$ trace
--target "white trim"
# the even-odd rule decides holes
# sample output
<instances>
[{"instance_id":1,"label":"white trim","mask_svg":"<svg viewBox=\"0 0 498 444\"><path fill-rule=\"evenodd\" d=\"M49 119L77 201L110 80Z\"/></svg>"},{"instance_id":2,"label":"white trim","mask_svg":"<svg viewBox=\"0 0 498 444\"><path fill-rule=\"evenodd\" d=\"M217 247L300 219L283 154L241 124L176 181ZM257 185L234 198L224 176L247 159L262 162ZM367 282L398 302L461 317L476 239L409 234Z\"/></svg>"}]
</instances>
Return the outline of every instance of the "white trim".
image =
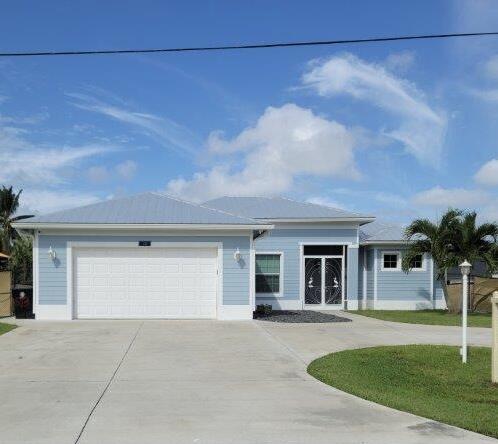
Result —
<instances>
[{"instance_id":1,"label":"white trim","mask_svg":"<svg viewBox=\"0 0 498 444\"><path fill-rule=\"evenodd\" d=\"M75 296L73 290L74 286L73 277L73 255L72 242L66 242L66 276L67 286L66 295L67 319L75 319L76 317L74 311L74 298Z\"/></svg>"},{"instance_id":2,"label":"white trim","mask_svg":"<svg viewBox=\"0 0 498 444\"><path fill-rule=\"evenodd\" d=\"M197 230L201 229L212 230L248 230L269 229L273 228L273 224L184 224L141 224L111 223L107 224L89 223L55 223L19 222L11 225L17 229L55 229L59 230L72 229L97 229L102 230L157 229L161 230L176 229Z\"/></svg>"},{"instance_id":3,"label":"white trim","mask_svg":"<svg viewBox=\"0 0 498 444\"><path fill-rule=\"evenodd\" d=\"M33 245L33 259L32 257L33 265L32 263L33 269L33 312L35 313L35 317L37 317L39 300L39 237L37 232L35 230L34 234Z\"/></svg>"},{"instance_id":4,"label":"white trim","mask_svg":"<svg viewBox=\"0 0 498 444\"><path fill-rule=\"evenodd\" d=\"M223 259L224 261L223 252L223 242L213 242L213 244L217 244L217 275L218 279L217 288L216 316L219 318L223 304L223 288L224 274L224 270Z\"/></svg>"},{"instance_id":5,"label":"white trim","mask_svg":"<svg viewBox=\"0 0 498 444\"><path fill-rule=\"evenodd\" d=\"M399 251L383 250L381 252L381 271L386 272L399 272L402 270L401 265L402 258L401 257L401 252ZM384 256L386 255L396 255L397 257L397 264L396 268L385 268L384 265Z\"/></svg>"},{"instance_id":6,"label":"white trim","mask_svg":"<svg viewBox=\"0 0 498 444\"><path fill-rule=\"evenodd\" d=\"M276 310L302 310L303 308L301 301L297 299L292 300L288 300L280 298L279 299L275 298L267 297L256 297L256 305L264 304L268 304L272 305L272 308Z\"/></svg>"},{"instance_id":7,"label":"white trim","mask_svg":"<svg viewBox=\"0 0 498 444\"><path fill-rule=\"evenodd\" d=\"M335 242L317 241L313 241L307 242L309 241L302 241L304 242L299 242L299 245L303 246L310 245L355 245L353 242L349 241Z\"/></svg>"},{"instance_id":8,"label":"white trim","mask_svg":"<svg viewBox=\"0 0 498 444\"><path fill-rule=\"evenodd\" d=\"M301 309L305 310L304 288L304 245L300 243L299 248L299 297L301 305Z\"/></svg>"},{"instance_id":9,"label":"white trim","mask_svg":"<svg viewBox=\"0 0 498 444\"><path fill-rule=\"evenodd\" d=\"M86 230L82 229L76 230L65 230L45 229L43 230L37 230L40 234L54 236L103 236L107 237L118 236L128 236L139 237L145 240L155 237L179 237L183 236L194 237L219 236L228 237L237 237L248 235L253 233L253 230L235 231L226 231L214 230L211 232L208 230L194 230L190 231L184 230L159 230L149 229L145 231L143 230L121 230L113 232L91 229Z\"/></svg>"},{"instance_id":10,"label":"white trim","mask_svg":"<svg viewBox=\"0 0 498 444\"><path fill-rule=\"evenodd\" d=\"M436 304L434 286L434 262L432 258L433 257L428 257L428 259L430 262L430 281L431 295L431 299L435 308Z\"/></svg>"},{"instance_id":11,"label":"white trim","mask_svg":"<svg viewBox=\"0 0 498 444\"><path fill-rule=\"evenodd\" d=\"M252 234L250 236L250 259L249 257L250 263L249 269L250 277L249 275L250 295L250 304L254 312L256 307L255 284L255 255L254 240Z\"/></svg>"},{"instance_id":12,"label":"white trim","mask_svg":"<svg viewBox=\"0 0 498 444\"><path fill-rule=\"evenodd\" d=\"M362 277L363 275L362 284L362 306L365 310L366 309L367 301L367 278L368 276L367 271L368 251L366 247L363 252L363 264Z\"/></svg>"},{"instance_id":13,"label":"white trim","mask_svg":"<svg viewBox=\"0 0 498 444\"><path fill-rule=\"evenodd\" d=\"M254 291L256 298L273 297L279 298L283 297L284 293L284 251L259 251L259 250L255 252L255 256L260 255L280 255L280 261L279 266L280 264L279 277L279 293L256 293L256 289ZM254 267L254 282L255 280L255 269Z\"/></svg>"},{"instance_id":14,"label":"white trim","mask_svg":"<svg viewBox=\"0 0 498 444\"><path fill-rule=\"evenodd\" d=\"M263 221L271 223L310 223L317 222L315 223L326 222L352 222L361 224L375 221L375 217L325 217L323 218L253 218L259 221Z\"/></svg>"},{"instance_id":15,"label":"white trim","mask_svg":"<svg viewBox=\"0 0 498 444\"><path fill-rule=\"evenodd\" d=\"M224 305L219 307L219 310L217 316L218 320L253 320L253 308L249 305Z\"/></svg>"},{"instance_id":16,"label":"white trim","mask_svg":"<svg viewBox=\"0 0 498 444\"><path fill-rule=\"evenodd\" d=\"M348 298L348 305L347 310L359 310L360 306L360 304L358 300L349 300Z\"/></svg>"},{"instance_id":17,"label":"white trim","mask_svg":"<svg viewBox=\"0 0 498 444\"><path fill-rule=\"evenodd\" d=\"M68 310L67 305L61 305L41 304L36 307L36 320L51 320L49 321L56 320L72 320L68 315Z\"/></svg>"},{"instance_id":18,"label":"white trim","mask_svg":"<svg viewBox=\"0 0 498 444\"><path fill-rule=\"evenodd\" d=\"M66 265L67 287L67 296L65 308L66 308L65 319L76 319L74 297L75 299L73 272L73 248L135 248L139 249L162 248L217 248L217 275L218 279L217 292L217 301L216 306L217 310L216 317L218 319L247 319L247 313L238 312L234 309L224 309L231 306L223 306L223 242L153 242L150 247L139 247L137 242L98 242L76 241L68 241L66 248L67 261ZM232 306L235 307L244 307L250 310L252 319L252 312L250 304L242 306ZM235 316L242 316L238 318Z\"/></svg>"},{"instance_id":19,"label":"white trim","mask_svg":"<svg viewBox=\"0 0 498 444\"><path fill-rule=\"evenodd\" d=\"M303 288L302 290L303 298L303 309L318 310L323 310L336 309L345 310L347 299L347 290L344 285L346 277L345 275L347 255L345 253L345 249L346 245L343 245L343 255L307 255L301 254L302 259L301 264L303 268L301 276L304 276L304 267L306 258L315 258L321 260L321 277L322 299L321 304L306 304L304 299L304 281L300 280L300 284ZM326 304L324 300L325 282L325 263L327 258L335 258L341 260L341 304ZM302 247L304 251L305 243Z\"/></svg>"},{"instance_id":20,"label":"white trim","mask_svg":"<svg viewBox=\"0 0 498 444\"><path fill-rule=\"evenodd\" d=\"M411 243L410 241L404 240L366 240L361 242L361 245L407 245Z\"/></svg>"},{"instance_id":21,"label":"white trim","mask_svg":"<svg viewBox=\"0 0 498 444\"><path fill-rule=\"evenodd\" d=\"M322 305L316 305L313 304L309 305L305 305L305 310L316 311L343 311L345 310L344 306L340 304ZM350 309L349 307L348 310Z\"/></svg>"},{"instance_id":22,"label":"white trim","mask_svg":"<svg viewBox=\"0 0 498 444\"><path fill-rule=\"evenodd\" d=\"M421 253L422 259L422 264L421 268L412 268L411 267L410 272L426 272L428 267L427 268L427 264L428 258L426 253Z\"/></svg>"},{"instance_id":23,"label":"white trim","mask_svg":"<svg viewBox=\"0 0 498 444\"><path fill-rule=\"evenodd\" d=\"M219 246L223 242L176 242L172 241L162 242L151 242L151 245L146 247L138 247L138 241L112 242L79 241L67 241L67 245L72 247L89 248L93 247L112 248L114 247L119 248L132 248L134 247L142 249L161 248L171 248L175 247L182 248L214 248Z\"/></svg>"},{"instance_id":24,"label":"white trim","mask_svg":"<svg viewBox=\"0 0 498 444\"><path fill-rule=\"evenodd\" d=\"M445 310L448 308L445 300L443 296L441 299L439 299L435 300L434 308L437 309L441 309Z\"/></svg>"},{"instance_id":25,"label":"white trim","mask_svg":"<svg viewBox=\"0 0 498 444\"><path fill-rule=\"evenodd\" d=\"M289 222L281 222L279 221L274 223L274 229L329 229L333 230L338 229L344 229L357 230L358 232L359 224L357 223L343 223L345 222L336 223L332 222L326 223L296 222L295 223Z\"/></svg>"},{"instance_id":26,"label":"white trim","mask_svg":"<svg viewBox=\"0 0 498 444\"><path fill-rule=\"evenodd\" d=\"M373 252L374 256L374 302L377 301L378 293L378 249L374 248Z\"/></svg>"}]
</instances>

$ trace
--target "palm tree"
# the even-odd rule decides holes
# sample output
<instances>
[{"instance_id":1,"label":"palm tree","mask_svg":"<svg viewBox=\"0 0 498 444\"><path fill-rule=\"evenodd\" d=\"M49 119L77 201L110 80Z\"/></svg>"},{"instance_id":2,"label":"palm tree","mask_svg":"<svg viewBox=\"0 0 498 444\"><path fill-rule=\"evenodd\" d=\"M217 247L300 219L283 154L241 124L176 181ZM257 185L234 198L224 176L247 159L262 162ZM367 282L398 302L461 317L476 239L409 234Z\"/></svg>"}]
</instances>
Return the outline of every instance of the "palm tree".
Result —
<instances>
[{"instance_id":1,"label":"palm tree","mask_svg":"<svg viewBox=\"0 0 498 444\"><path fill-rule=\"evenodd\" d=\"M483 261L486 265L487 269L490 273L497 269L498 265L497 247L498 235L498 224L494 223L484 223L477 226L476 221L477 215L474 211L464 214L460 219L454 240L455 254L459 260L468 260L472 265L479 261Z\"/></svg>"},{"instance_id":2,"label":"palm tree","mask_svg":"<svg viewBox=\"0 0 498 444\"><path fill-rule=\"evenodd\" d=\"M477 214L474 212L465 213L461 218L454 241L454 245L455 249L454 254L460 261L467 260L473 265L480 262L485 264L488 274L491 275L498 267L498 247L497 243L498 237L498 224L494 223L485 223L478 225L476 224ZM478 301L472 303L470 308L473 310L488 297L486 295L481 297ZM469 278L469 286L471 280Z\"/></svg>"},{"instance_id":3,"label":"palm tree","mask_svg":"<svg viewBox=\"0 0 498 444\"><path fill-rule=\"evenodd\" d=\"M0 249L9 254L11 250L13 240L16 236L16 233L11 224L16 221L32 217L32 215L22 215L14 216L19 206L19 198L22 192L22 189L16 194L13 190L12 186L8 188L4 186L0 190L0 216L1 242Z\"/></svg>"},{"instance_id":4,"label":"palm tree","mask_svg":"<svg viewBox=\"0 0 498 444\"><path fill-rule=\"evenodd\" d=\"M498 268L498 223L484 223L480 225L475 224L477 216L475 212L465 213L459 210L450 209L442 217L438 223L434 223L426 219L419 219L412 222L405 230L405 238L410 242L403 258L402 268L407 273L410 269L414 259L418 254L429 253L432 257L436 267L437 279L440 280L447 306L451 307L448 298L446 273L448 268L457 266L466 259L472 264L480 261L485 263L490 274Z\"/></svg>"},{"instance_id":5,"label":"palm tree","mask_svg":"<svg viewBox=\"0 0 498 444\"><path fill-rule=\"evenodd\" d=\"M461 210L449 209L441 218L438 222L435 223L427 219L415 219L405 230L405 239L409 242L408 247L403 256L402 267L405 272L409 272L416 257L422 254L426 253L430 254L434 262L436 274L436 278L440 281L448 308L450 306L448 298L447 283L446 277L448 268L458 265L458 259L455 253L455 238L461 222L460 218L462 214Z\"/></svg>"}]
</instances>

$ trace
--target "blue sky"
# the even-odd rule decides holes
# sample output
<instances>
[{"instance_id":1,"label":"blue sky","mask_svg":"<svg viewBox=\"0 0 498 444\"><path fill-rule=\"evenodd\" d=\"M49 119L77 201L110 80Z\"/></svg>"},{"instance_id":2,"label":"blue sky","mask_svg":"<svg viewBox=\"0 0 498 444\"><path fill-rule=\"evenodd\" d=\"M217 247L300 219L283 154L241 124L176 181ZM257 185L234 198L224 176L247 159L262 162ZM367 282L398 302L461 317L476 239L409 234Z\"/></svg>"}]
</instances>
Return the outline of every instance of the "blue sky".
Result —
<instances>
[{"instance_id":1,"label":"blue sky","mask_svg":"<svg viewBox=\"0 0 498 444\"><path fill-rule=\"evenodd\" d=\"M485 219L498 219L498 37L425 41L333 47L310 47L236 52L0 59L0 183L23 188L23 211L47 212L147 190L161 190L196 202L223 195L282 195L377 215L384 219L405 222L416 216L435 217L449 206L477 209ZM0 21L0 51L132 48L211 45L294 40L312 40L429 33L498 31L498 8L493 0L412 2L386 1L265 2L53 1L50 8L40 2L11 2L3 5Z\"/></svg>"}]
</instances>

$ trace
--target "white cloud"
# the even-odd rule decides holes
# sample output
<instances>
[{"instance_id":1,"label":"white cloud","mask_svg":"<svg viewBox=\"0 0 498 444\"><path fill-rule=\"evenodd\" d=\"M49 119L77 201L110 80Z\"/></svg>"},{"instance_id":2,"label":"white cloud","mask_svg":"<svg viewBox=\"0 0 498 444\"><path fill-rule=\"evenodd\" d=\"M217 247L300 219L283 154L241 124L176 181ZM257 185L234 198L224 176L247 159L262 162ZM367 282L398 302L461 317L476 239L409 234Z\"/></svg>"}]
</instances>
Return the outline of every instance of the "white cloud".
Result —
<instances>
[{"instance_id":1,"label":"white cloud","mask_svg":"<svg viewBox=\"0 0 498 444\"><path fill-rule=\"evenodd\" d=\"M109 173L106 167L104 166L92 166L87 170L87 174L89 179L92 183L102 183L108 180L109 178Z\"/></svg>"},{"instance_id":2,"label":"white cloud","mask_svg":"<svg viewBox=\"0 0 498 444\"><path fill-rule=\"evenodd\" d=\"M484 71L486 75L490 78L494 80L498 80L498 55L493 55L488 59L484 65Z\"/></svg>"},{"instance_id":3,"label":"white cloud","mask_svg":"<svg viewBox=\"0 0 498 444\"><path fill-rule=\"evenodd\" d=\"M470 190L462 188L443 188L439 186L415 194L412 199L414 204L424 206L431 207L446 208L450 207L459 208L475 208L485 204L490 201L490 197L481 190Z\"/></svg>"},{"instance_id":4,"label":"white cloud","mask_svg":"<svg viewBox=\"0 0 498 444\"><path fill-rule=\"evenodd\" d=\"M91 194L60 190L51 190L25 189L21 195L19 214L42 214L90 204L97 202L100 200L97 196Z\"/></svg>"},{"instance_id":5,"label":"white cloud","mask_svg":"<svg viewBox=\"0 0 498 444\"><path fill-rule=\"evenodd\" d=\"M26 139L27 131L19 128L0 126L0 172L0 182L7 183L23 183L55 184L64 182L65 169L75 165L82 161L117 149L115 146L90 144L79 146L68 146L56 147L44 144L35 145Z\"/></svg>"},{"instance_id":6,"label":"white cloud","mask_svg":"<svg viewBox=\"0 0 498 444\"><path fill-rule=\"evenodd\" d=\"M130 180L135 176L137 169L137 163L131 160L127 160L117 165L116 166L116 171L118 175L122 178L126 180Z\"/></svg>"},{"instance_id":7,"label":"white cloud","mask_svg":"<svg viewBox=\"0 0 498 444\"><path fill-rule=\"evenodd\" d=\"M498 159L492 159L484 164L477 172L474 177L477 182L483 185L494 186L498 185Z\"/></svg>"},{"instance_id":8,"label":"white cloud","mask_svg":"<svg viewBox=\"0 0 498 444\"><path fill-rule=\"evenodd\" d=\"M415 62L415 53L412 51L405 50L407 51L403 51L392 53L386 58L385 63L386 68L393 71L401 72L405 72L411 68Z\"/></svg>"},{"instance_id":9,"label":"white cloud","mask_svg":"<svg viewBox=\"0 0 498 444\"><path fill-rule=\"evenodd\" d=\"M161 145L175 150L182 153L195 154L197 150L198 141L196 136L187 128L169 119L152 114L135 111L125 108L120 102L120 106L107 103L85 94L73 93L67 93L68 96L75 100L72 104L78 108L100 114L125 124L129 125L138 131L155 140Z\"/></svg>"},{"instance_id":10,"label":"white cloud","mask_svg":"<svg viewBox=\"0 0 498 444\"><path fill-rule=\"evenodd\" d=\"M412 83L393 74L380 65L366 62L350 53L310 62L308 71L302 76L302 81L305 86L312 89L321 96L330 97L341 95L348 95L356 99L368 102L390 114L397 122L396 128L384 131L386 135L403 144L406 150L417 158L421 163L438 166L441 160L442 148L446 131L447 121L445 114L430 107L423 93Z\"/></svg>"},{"instance_id":11,"label":"white cloud","mask_svg":"<svg viewBox=\"0 0 498 444\"><path fill-rule=\"evenodd\" d=\"M350 131L341 124L316 115L312 111L293 104L286 104L279 108L268 107L253 127L248 127L231 140L224 139L220 132L213 132L208 139L208 148L211 153L230 159L230 154L239 153L238 162L226 160L207 171L196 173L190 181L182 178L170 181L167 185L167 192L195 201L201 201L221 195L277 195L291 190L296 176L303 175L357 179L360 175L355 166L354 155L355 140Z\"/></svg>"},{"instance_id":12,"label":"white cloud","mask_svg":"<svg viewBox=\"0 0 498 444\"><path fill-rule=\"evenodd\" d=\"M488 102L498 102L498 88L484 89L468 88L467 91L468 93L481 100Z\"/></svg>"}]
</instances>

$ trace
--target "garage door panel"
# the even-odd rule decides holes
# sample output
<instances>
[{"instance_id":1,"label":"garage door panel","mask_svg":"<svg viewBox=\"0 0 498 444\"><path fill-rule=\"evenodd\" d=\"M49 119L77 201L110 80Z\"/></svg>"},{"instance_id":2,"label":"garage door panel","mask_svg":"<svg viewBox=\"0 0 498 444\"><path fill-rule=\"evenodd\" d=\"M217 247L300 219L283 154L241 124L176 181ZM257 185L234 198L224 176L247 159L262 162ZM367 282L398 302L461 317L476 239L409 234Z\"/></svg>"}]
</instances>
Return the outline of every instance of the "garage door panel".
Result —
<instances>
[{"instance_id":1,"label":"garage door panel","mask_svg":"<svg viewBox=\"0 0 498 444\"><path fill-rule=\"evenodd\" d=\"M217 270L217 250L213 248L88 248L75 250L73 268L76 317L83 318L216 318Z\"/></svg>"}]
</instances>

